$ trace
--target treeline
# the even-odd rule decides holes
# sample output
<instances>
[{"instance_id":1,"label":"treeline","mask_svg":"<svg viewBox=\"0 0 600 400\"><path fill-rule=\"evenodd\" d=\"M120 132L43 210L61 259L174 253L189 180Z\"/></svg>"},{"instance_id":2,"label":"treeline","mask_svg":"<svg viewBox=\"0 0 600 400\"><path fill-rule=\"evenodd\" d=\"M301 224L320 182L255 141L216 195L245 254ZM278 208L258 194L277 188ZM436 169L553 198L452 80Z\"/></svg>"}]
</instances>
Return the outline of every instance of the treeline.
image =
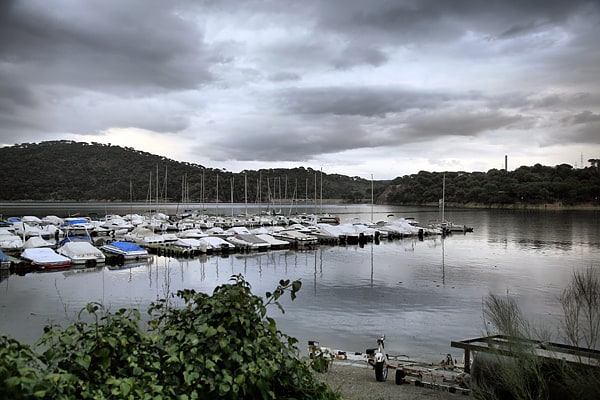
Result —
<instances>
[{"instance_id":1,"label":"treeline","mask_svg":"<svg viewBox=\"0 0 600 400\"><path fill-rule=\"evenodd\" d=\"M27 143L0 148L0 201L158 201L190 203L213 202L259 203L314 202L320 199L334 199L351 203L370 202L372 194L377 204L412 205L437 204L442 197L443 186L446 204L465 205L476 203L486 205L537 204L561 203L565 205L600 204L600 159L589 159L590 167L578 169L566 164L551 167L538 164L531 167L523 166L513 171L492 169L487 172L422 172L397 178L392 181L371 181L363 178L327 173L309 168L247 170L237 173L221 169L208 168L201 165L177 161L131 148L107 144L66 141L50 141L39 143Z\"/></svg>"},{"instance_id":2,"label":"treeline","mask_svg":"<svg viewBox=\"0 0 600 400\"><path fill-rule=\"evenodd\" d=\"M393 180L387 193L386 202L394 204L427 204L438 203L443 196L446 204L465 205L473 203L489 205L531 204L535 205L560 203L564 205L600 204L600 171L596 160L590 160L591 167L576 169L569 165L563 164L553 167L537 164L533 166L523 166L513 171L491 169L487 173L479 172L468 173L460 172L434 173L421 171L417 174L397 178Z\"/></svg>"},{"instance_id":3,"label":"treeline","mask_svg":"<svg viewBox=\"0 0 600 400\"><path fill-rule=\"evenodd\" d=\"M40 143L26 143L0 148L0 159L3 166L0 170L0 201L152 201L209 203L224 202L253 202L271 203L295 200L312 202L316 199L341 199L348 202L363 202L371 200L371 181L356 177L325 173L309 168L248 170L236 173L222 169L207 168L201 165L177 161L131 148L107 144L66 141L49 141ZM378 181L373 183L375 195L381 194L390 181Z\"/></svg>"}]
</instances>

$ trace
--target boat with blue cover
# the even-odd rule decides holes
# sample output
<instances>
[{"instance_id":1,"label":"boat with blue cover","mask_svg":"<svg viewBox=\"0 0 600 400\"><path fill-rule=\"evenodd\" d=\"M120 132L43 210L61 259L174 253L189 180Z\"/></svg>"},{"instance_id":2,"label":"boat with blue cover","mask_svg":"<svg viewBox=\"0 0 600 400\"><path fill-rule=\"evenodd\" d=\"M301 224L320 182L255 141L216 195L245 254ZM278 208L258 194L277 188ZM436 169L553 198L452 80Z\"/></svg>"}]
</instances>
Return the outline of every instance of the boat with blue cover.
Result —
<instances>
[{"instance_id":1,"label":"boat with blue cover","mask_svg":"<svg viewBox=\"0 0 600 400\"><path fill-rule=\"evenodd\" d=\"M149 258L149 252L145 249L132 242L122 241L114 241L100 247L101 250L107 253L122 256L124 260L141 260Z\"/></svg>"}]
</instances>

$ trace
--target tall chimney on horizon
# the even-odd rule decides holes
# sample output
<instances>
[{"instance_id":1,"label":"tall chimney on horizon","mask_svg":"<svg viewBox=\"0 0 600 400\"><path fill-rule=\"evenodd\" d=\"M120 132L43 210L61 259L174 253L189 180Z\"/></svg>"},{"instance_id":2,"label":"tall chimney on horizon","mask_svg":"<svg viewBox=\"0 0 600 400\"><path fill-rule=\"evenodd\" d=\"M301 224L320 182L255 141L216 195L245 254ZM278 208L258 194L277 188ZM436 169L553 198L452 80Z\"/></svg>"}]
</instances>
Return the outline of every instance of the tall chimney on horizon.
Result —
<instances>
[{"instance_id":1,"label":"tall chimney on horizon","mask_svg":"<svg viewBox=\"0 0 600 400\"><path fill-rule=\"evenodd\" d=\"M509 156L505 155L505 171L508 171L508 163L507 165L508 161L507 162L508 158L508 157Z\"/></svg>"}]
</instances>

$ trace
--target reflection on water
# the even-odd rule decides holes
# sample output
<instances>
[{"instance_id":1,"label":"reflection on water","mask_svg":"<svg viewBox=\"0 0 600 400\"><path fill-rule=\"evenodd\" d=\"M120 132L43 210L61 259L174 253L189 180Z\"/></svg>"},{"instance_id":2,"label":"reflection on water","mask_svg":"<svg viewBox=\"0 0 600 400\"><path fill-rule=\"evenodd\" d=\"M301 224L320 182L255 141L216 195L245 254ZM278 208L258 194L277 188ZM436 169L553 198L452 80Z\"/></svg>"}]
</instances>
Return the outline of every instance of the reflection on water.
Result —
<instances>
[{"instance_id":1,"label":"reflection on water","mask_svg":"<svg viewBox=\"0 0 600 400\"><path fill-rule=\"evenodd\" d=\"M216 286L227 282L232 275L241 274L249 281L255 294L261 295L274 289L280 279L302 279L303 287L295 301L283 300L284 315L274 308L269 312L277 319L279 328L299 339L301 347L310 339L319 340L321 344L351 351L362 351L371 346L377 334L386 333L388 351L437 362L449 351L461 355L459 351L450 348L450 341L481 335L484 328L481 318L482 299L490 293L513 295L528 316L549 325L557 326L560 310L557 298L574 270L594 266L600 252L600 234L591 213L537 213L481 210L459 211L445 210L449 219L476 227L473 234L454 234L445 239L438 237L389 241L362 246L324 246L308 251L285 250L181 259L153 256L148 262L112 267L39 273L6 277L0 282L0 331L31 343L40 336L43 325L49 321L68 323L87 302L100 301L112 310L124 307L135 307L145 311L151 302L184 288L211 293ZM409 214L395 208L397 216L411 216L423 221L435 218L438 211L429 209L411 209ZM379 208L377 214L386 215L391 210ZM370 218L369 206L364 213L365 219Z\"/></svg>"}]
</instances>

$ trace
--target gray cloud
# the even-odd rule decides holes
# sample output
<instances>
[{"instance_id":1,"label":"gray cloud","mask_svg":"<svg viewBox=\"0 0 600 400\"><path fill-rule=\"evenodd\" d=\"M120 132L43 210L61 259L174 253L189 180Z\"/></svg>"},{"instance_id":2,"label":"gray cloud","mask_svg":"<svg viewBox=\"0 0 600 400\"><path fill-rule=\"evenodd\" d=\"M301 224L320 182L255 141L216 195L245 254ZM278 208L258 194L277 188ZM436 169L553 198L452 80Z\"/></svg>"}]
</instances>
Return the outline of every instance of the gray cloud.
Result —
<instances>
[{"instance_id":1,"label":"gray cloud","mask_svg":"<svg viewBox=\"0 0 600 400\"><path fill-rule=\"evenodd\" d=\"M203 44L202 33L191 24L177 16L176 9L169 9L169 3L153 1L133 1L125 3L106 1L92 1L79 8L58 0L53 7L34 8L33 3L15 2L12 7L5 8L0 27L0 36L4 38L0 45L0 53L4 61L22 66L34 82L59 84L104 90L114 88L125 89L130 95L139 91L179 89L193 87L210 80L209 61L213 56Z\"/></svg>"},{"instance_id":2,"label":"gray cloud","mask_svg":"<svg viewBox=\"0 0 600 400\"><path fill-rule=\"evenodd\" d=\"M278 105L290 113L313 114L353 115L369 116L384 115L388 113L395 113L417 108L435 109L439 104L450 100L453 96L439 93L429 93L424 91L405 89L392 89L380 87L360 87L352 88L330 87L321 87L323 88L292 89L281 91Z\"/></svg>"},{"instance_id":3,"label":"gray cloud","mask_svg":"<svg viewBox=\"0 0 600 400\"><path fill-rule=\"evenodd\" d=\"M446 139L468 140L485 148L491 142L503 152L510 147L547 146L560 143L583 144L597 151L600 108L600 51L598 44L600 13L597 1L530 1L522 2L461 0L452 2L363 0L251 1L224 0L220 1L93 0L83 3L55 0L50 8L34 2L3 1L0 6L0 141L4 143L61 139L64 134L96 136L115 128L135 128L203 142L188 152L202 164L252 161L268 163L346 158L354 154L395 154L396 158L413 157L415 145L424 147L423 163L430 163L446 151L438 145ZM444 157L443 166L466 157ZM470 164L483 165L486 160L478 159Z\"/></svg>"}]
</instances>

